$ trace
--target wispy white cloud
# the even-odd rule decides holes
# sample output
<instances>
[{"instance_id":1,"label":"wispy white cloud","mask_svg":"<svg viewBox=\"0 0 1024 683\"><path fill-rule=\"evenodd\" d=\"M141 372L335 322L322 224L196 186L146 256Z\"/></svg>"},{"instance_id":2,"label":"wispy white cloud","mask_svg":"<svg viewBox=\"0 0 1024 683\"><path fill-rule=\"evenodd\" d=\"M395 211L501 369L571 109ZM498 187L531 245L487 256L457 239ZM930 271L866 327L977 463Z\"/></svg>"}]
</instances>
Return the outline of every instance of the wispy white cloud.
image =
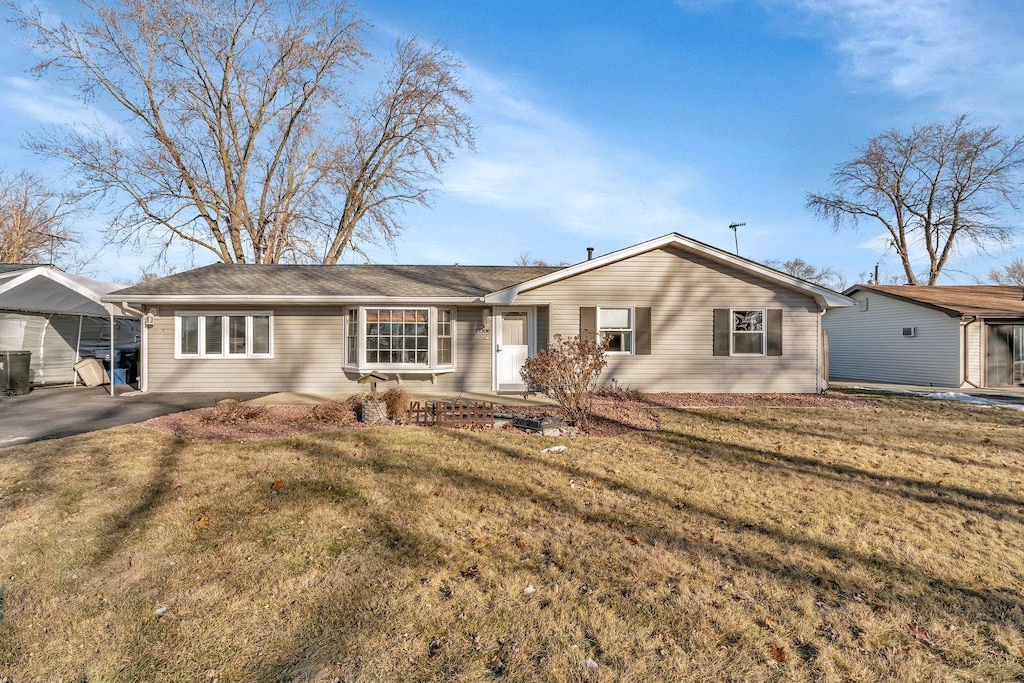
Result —
<instances>
[{"instance_id":1,"label":"wispy white cloud","mask_svg":"<svg viewBox=\"0 0 1024 683\"><path fill-rule=\"evenodd\" d=\"M475 96L472 114L479 128L476 154L464 154L446 170L443 191L467 203L541 215L559 230L576 233L649 237L701 221L692 203L704 181L690 169L668 165L603 140L571 117L541 106L509 83L472 69L468 79Z\"/></svg>"},{"instance_id":2,"label":"wispy white cloud","mask_svg":"<svg viewBox=\"0 0 1024 683\"><path fill-rule=\"evenodd\" d=\"M20 77L7 77L2 80L6 86L6 91L0 98L3 107L17 112L39 123L53 124L83 130L101 130L119 135L124 132L120 123L98 109L91 107L72 97L55 92L49 84Z\"/></svg>"},{"instance_id":3,"label":"wispy white cloud","mask_svg":"<svg viewBox=\"0 0 1024 683\"><path fill-rule=\"evenodd\" d=\"M953 0L769 0L768 5L792 7L812 18L826 22L835 48L845 59L850 77L883 85L904 96L936 96L944 107L951 112L970 111L984 116L1020 120L1020 102L1024 92L1024 48L1015 27L1021 16L1019 8Z\"/></svg>"}]
</instances>

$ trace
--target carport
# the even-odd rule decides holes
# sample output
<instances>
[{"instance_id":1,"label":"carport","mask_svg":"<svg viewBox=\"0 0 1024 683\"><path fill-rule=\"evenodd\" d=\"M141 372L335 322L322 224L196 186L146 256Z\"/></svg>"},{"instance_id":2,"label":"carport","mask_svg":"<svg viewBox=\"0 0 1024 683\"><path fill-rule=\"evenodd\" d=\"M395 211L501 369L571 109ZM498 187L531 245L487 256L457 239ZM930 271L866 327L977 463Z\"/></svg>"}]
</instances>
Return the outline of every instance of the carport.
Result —
<instances>
[{"instance_id":1,"label":"carport","mask_svg":"<svg viewBox=\"0 0 1024 683\"><path fill-rule=\"evenodd\" d=\"M115 347L136 344L139 314L127 305L101 302L101 296L123 287L118 284L67 273L53 266L24 264L4 264L0 269L0 350L29 350L33 353L30 371L32 383L36 385L78 383L74 366L82 357L83 349L95 351L108 346L112 363L115 356ZM112 381L110 393L115 394Z\"/></svg>"}]
</instances>

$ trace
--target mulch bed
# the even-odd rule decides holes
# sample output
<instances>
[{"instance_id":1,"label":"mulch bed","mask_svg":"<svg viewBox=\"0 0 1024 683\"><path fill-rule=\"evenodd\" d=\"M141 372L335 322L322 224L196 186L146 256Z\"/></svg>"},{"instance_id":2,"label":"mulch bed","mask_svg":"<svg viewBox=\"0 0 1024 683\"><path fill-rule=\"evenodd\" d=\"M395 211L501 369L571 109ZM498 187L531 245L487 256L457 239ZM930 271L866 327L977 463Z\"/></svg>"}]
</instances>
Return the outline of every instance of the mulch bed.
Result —
<instances>
[{"instance_id":1,"label":"mulch bed","mask_svg":"<svg viewBox=\"0 0 1024 683\"><path fill-rule=\"evenodd\" d=\"M870 401L840 394L819 395L809 394L736 394L660 393L643 395L642 401L617 397L594 397L590 434L594 436L613 436L631 432L657 430L658 421L651 407L685 408L698 407L773 407L836 408L869 407L873 405ZM245 419L232 422L218 421L216 408L205 408L162 416L144 422L145 426L169 430L179 437L195 440L220 440L243 441L253 439L292 437L305 434L367 428L373 426L358 422L330 422L310 419L311 406L265 406ZM560 415L556 406L509 407L503 411L517 415ZM505 429L514 430L509 424Z\"/></svg>"}]
</instances>

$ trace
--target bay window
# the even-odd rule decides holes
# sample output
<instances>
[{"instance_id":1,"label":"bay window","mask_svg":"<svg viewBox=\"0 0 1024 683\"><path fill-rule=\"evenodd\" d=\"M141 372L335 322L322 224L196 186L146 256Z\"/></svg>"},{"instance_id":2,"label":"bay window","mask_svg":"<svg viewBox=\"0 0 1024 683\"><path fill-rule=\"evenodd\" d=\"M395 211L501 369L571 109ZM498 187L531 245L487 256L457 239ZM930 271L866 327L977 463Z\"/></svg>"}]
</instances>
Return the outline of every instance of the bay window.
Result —
<instances>
[{"instance_id":1,"label":"bay window","mask_svg":"<svg viewBox=\"0 0 1024 683\"><path fill-rule=\"evenodd\" d=\"M416 371L421 370L452 369L454 365L453 310L431 307L413 307L391 308L367 306L347 309L345 317L344 365L359 370L384 369Z\"/></svg>"}]
</instances>

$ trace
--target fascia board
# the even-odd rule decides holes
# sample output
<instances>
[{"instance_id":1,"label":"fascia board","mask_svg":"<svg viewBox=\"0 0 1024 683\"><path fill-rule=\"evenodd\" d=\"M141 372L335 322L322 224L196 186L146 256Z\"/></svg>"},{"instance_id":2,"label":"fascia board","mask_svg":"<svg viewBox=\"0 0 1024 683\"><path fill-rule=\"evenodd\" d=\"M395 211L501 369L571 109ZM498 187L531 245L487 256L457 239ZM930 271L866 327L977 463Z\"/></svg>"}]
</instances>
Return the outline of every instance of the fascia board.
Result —
<instances>
[{"instance_id":1,"label":"fascia board","mask_svg":"<svg viewBox=\"0 0 1024 683\"><path fill-rule=\"evenodd\" d=\"M132 303L153 304L159 305L168 304L230 304L235 305L268 304L288 305L303 304L404 304L428 304L432 303L449 304L464 304L481 303L480 297L392 297L370 296L307 296L251 295L135 295L128 297ZM116 293L103 298L104 301L115 302L123 301L127 298Z\"/></svg>"},{"instance_id":2,"label":"fascia board","mask_svg":"<svg viewBox=\"0 0 1024 683\"><path fill-rule=\"evenodd\" d=\"M685 250L697 253L711 260L760 277L811 296L822 309L849 307L857 303L851 298L807 282L685 237L676 233L666 235L589 260L581 262L563 269L486 295L483 300L488 303L505 304L512 303L519 294L613 263L665 246L676 246Z\"/></svg>"}]
</instances>

